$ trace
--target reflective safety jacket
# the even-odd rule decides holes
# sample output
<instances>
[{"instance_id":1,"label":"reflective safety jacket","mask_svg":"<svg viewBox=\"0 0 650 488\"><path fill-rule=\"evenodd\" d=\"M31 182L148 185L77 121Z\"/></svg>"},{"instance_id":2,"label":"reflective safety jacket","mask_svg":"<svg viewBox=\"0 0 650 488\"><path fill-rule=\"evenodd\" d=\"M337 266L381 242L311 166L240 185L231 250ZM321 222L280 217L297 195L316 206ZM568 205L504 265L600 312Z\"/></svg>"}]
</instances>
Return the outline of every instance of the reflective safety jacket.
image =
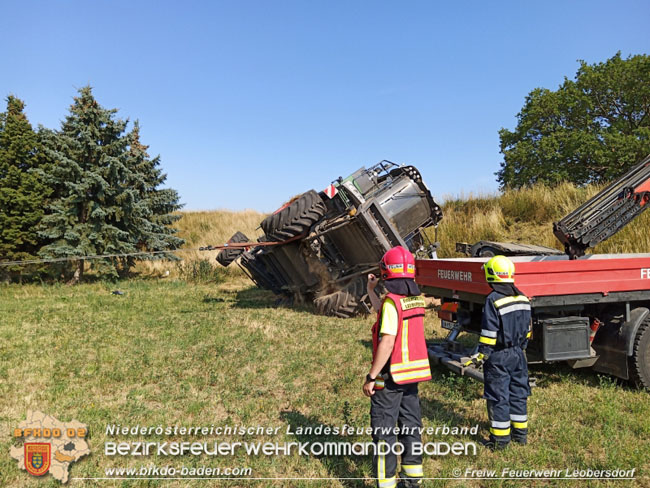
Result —
<instances>
[{"instance_id":1,"label":"reflective safety jacket","mask_svg":"<svg viewBox=\"0 0 650 488\"><path fill-rule=\"evenodd\" d=\"M525 295L509 296L493 291L486 298L482 319L482 328L479 340L479 351L487 356L493 351L513 347L520 347L524 350L531 335L531 308L529 299Z\"/></svg>"},{"instance_id":2,"label":"reflective safety jacket","mask_svg":"<svg viewBox=\"0 0 650 488\"><path fill-rule=\"evenodd\" d=\"M425 302L421 296L413 296L407 297L390 293L385 296L395 303L398 315L398 328L395 343L389 362L389 372L394 382L398 384L405 384L426 381L431 379L430 367L427 348L425 340L423 323ZM373 345L373 360L376 354L380 339L381 317L381 309L377 315L377 319L372 329ZM375 388L380 390L383 386L383 381L377 380Z\"/></svg>"}]
</instances>

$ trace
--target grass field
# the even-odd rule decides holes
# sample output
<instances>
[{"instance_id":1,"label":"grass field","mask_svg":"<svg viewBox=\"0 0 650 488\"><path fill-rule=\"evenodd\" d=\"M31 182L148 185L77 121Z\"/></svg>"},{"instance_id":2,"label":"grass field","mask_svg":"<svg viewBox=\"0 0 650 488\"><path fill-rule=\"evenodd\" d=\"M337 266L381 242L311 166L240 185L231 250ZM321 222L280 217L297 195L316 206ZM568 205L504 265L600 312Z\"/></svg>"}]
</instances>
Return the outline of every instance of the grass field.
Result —
<instances>
[{"instance_id":1,"label":"grass field","mask_svg":"<svg viewBox=\"0 0 650 488\"><path fill-rule=\"evenodd\" d=\"M310 309L275 307L275 297L252 286L237 269L212 267L214 253L186 253L184 262L139 265L140 278L114 283L93 283L76 286L0 285L0 421L0 486L59 486L50 476L40 479L29 477L9 455L12 431L30 410L41 410L65 422L75 419L88 424L91 455L71 465L69 486L319 486L372 486L369 457L277 456L256 455L159 457L105 456L105 442L161 441L240 442L370 441L367 435L346 437L286 433L302 426L369 426L369 402L360 389L371 360L370 317L344 320L313 315ZM529 401L530 444L494 453L479 448L476 456L425 456L425 476L451 479L470 470L527 469L636 469L636 480L609 482L616 486L650 486L650 395L589 371L573 371L564 364L531 368L538 385ZM555 196L544 189L530 189L518 194L447 200L445 222L438 231L446 250L452 242L494 238L553 243L543 228L565 211L551 211L562 195L568 208L594 190L565 189ZM435 369L433 380L420 386L424 427L479 427L479 435L424 435L424 442L476 442L488 429L481 384ZM105 469L148 465L250 467L254 478L331 478L326 480L191 481L187 480L74 480L105 477ZM254 212L196 212L187 214L179 223L188 248L223 242L237 229L253 238L262 215ZM108 436L105 430L108 424L156 426L260 426L280 429L276 436ZM428 480L425 486L602 486L602 482L578 480L548 482L542 481ZM610 242L611 250L649 250L647 218ZM443 336L431 309L425 322L428 339ZM110 293L118 288L124 295Z\"/></svg>"},{"instance_id":2,"label":"grass field","mask_svg":"<svg viewBox=\"0 0 650 488\"><path fill-rule=\"evenodd\" d=\"M280 435L243 438L239 436L207 436L200 441L262 440L271 442L339 440L343 438L285 435L287 426L320 425L365 427L369 422L369 402L361 393L361 383L371 359L369 340L370 319L342 320L317 316L308 311L274 307L274 298L237 278L218 284L189 284L181 281L137 280L115 284L87 284L75 287L5 286L0 289L0 333L2 348L0 408L3 428L0 446L0 483L4 486L57 486L55 479L32 479L8 457L12 430L23 419L28 409L41 410L67 422L74 418L89 425L91 455L71 466L70 477L103 477L105 468L148 465L250 467L255 478L317 477L324 478L363 478L372 476L370 460L364 457L264 456L135 458L103 455L105 441L138 441L138 437L105 435L107 424L158 426L234 425L280 427ZM650 405L647 392L635 391L590 372L574 372L562 365L532 370L539 383L530 400L531 445L493 454L480 449L477 456L424 457L427 476L453 477L453 469L551 468L636 469L647 477L650 460ZM421 387L424 426L478 426L485 435L487 420L479 384L437 370L432 381ZM357 486L363 481L258 481L256 486ZM101 486L158 486L160 481L72 481L70 485ZM478 440L473 436L425 436L425 442ZM164 486L212 486L213 481L165 481ZM431 313L427 322L427 336L434 337L440 333ZM460 486L497 486L499 482L463 481ZM189 440L185 437L154 436L139 440ZM223 481L224 486L246 486L253 482ZM584 481L562 482L562 486L585 486ZM445 486L452 482L428 482L432 486ZM123 296L110 294L118 286ZM541 482L526 483L522 486L538 486ZM650 484L637 478L636 485Z\"/></svg>"}]
</instances>

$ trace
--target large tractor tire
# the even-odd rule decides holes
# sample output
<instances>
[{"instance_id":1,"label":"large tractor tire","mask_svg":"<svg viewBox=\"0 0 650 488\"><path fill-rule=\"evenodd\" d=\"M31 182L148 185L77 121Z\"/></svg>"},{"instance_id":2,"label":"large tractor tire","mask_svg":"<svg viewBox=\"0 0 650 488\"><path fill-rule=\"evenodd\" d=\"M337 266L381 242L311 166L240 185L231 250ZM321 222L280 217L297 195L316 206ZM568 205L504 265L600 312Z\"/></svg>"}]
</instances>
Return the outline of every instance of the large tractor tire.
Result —
<instances>
[{"instance_id":1,"label":"large tractor tire","mask_svg":"<svg viewBox=\"0 0 650 488\"><path fill-rule=\"evenodd\" d=\"M269 240L277 242L286 240L304 233L308 231L312 225L321 219L326 214L326 208L325 204L317 192L311 190L299 196L295 200L263 220L260 225Z\"/></svg>"},{"instance_id":2,"label":"large tractor tire","mask_svg":"<svg viewBox=\"0 0 650 488\"><path fill-rule=\"evenodd\" d=\"M342 318L350 318L359 314L361 310L361 298L364 293L362 281L357 280L341 290L336 292L321 296L315 299L313 303L316 310L317 314Z\"/></svg>"},{"instance_id":3,"label":"large tractor tire","mask_svg":"<svg viewBox=\"0 0 650 488\"><path fill-rule=\"evenodd\" d=\"M226 267L229 265L245 252L245 248L225 248L218 253L216 259L221 265ZM228 241L228 243L238 243L249 242L248 237L241 232L237 231Z\"/></svg>"},{"instance_id":4,"label":"large tractor tire","mask_svg":"<svg viewBox=\"0 0 650 488\"><path fill-rule=\"evenodd\" d=\"M630 379L637 387L642 388L650 389L650 315L639 327L636 334L633 347L633 354L630 360Z\"/></svg>"},{"instance_id":5,"label":"large tractor tire","mask_svg":"<svg viewBox=\"0 0 650 488\"><path fill-rule=\"evenodd\" d=\"M253 250L244 252L241 257L240 264L249 274L253 281L261 288L269 290L278 295L282 294L281 284L278 282L277 277L270 273L265 263L265 256L261 255L262 254L254 249Z\"/></svg>"}]
</instances>

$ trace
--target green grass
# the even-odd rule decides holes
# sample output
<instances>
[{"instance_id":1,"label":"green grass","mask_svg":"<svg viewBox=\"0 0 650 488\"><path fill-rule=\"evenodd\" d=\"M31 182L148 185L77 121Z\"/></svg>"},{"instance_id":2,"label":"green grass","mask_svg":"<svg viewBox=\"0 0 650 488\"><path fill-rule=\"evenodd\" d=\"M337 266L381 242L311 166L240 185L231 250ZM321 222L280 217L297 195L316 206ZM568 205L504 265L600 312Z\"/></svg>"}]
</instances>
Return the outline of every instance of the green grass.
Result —
<instances>
[{"instance_id":1,"label":"green grass","mask_svg":"<svg viewBox=\"0 0 650 488\"><path fill-rule=\"evenodd\" d=\"M103 477L105 468L148 464L227 467L250 466L255 477L299 477L370 478L371 460L363 457L245 456L206 458L188 456L159 458L106 457L102 452L105 441L134 441L131 436L106 437L106 424L157 426L259 425L280 428L281 435L244 438L240 436L208 437L201 441L265 440L274 442L340 439L283 435L287 426L317 425L366 427L369 423L369 401L361 394L361 383L370 365L370 318L343 320L313 315L309 309L275 308L273 296L236 277L227 277L221 284L157 280L135 280L111 285L98 283L75 286L0 286L0 420L3 427L0 442L0 486L58 486L53 478L31 479L9 456L12 429L23 420L28 409L45 411L63 421L75 419L88 424L91 455L71 465L70 477ZM636 391L588 371L573 371L564 365L546 366L531 370L539 384L530 400L530 445L492 454L481 449L476 457L425 457L426 476L451 477L454 469L553 468L639 468L641 477L650 474L650 398L647 392ZM435 369L433 381L420 385L424 426L480 426L480 433L485 435L488 422L480 384ZM107 481L85 482L70 480L70 486L216 486L213 481ZM224 481L218 486L355 486L362 483L335 481L256 482ZM431 311L426 324L428 338L442 335ZM477 441L475 437L425 437L424 441ZM464 481L452 486L501 486L500 482ZM187 437L151 436L142 440L195 440ZM583 482L562 481L561 486L589 486ZM523 482L516 486L547 486L543 483ZM636 487L650 484L647 478L636 481ZM121 296L110 294L116 287L125 293ZM446 486L451 483L440 481L427 486ZM615 486L633 486L619 481Z\"/></svg>"},{"instance_id":2,"label":"green grass","mask_svg":"<svg viewBox=\"0 0 650 488\"><path fill-rule=\"evenodd\" d=\"M102 453L105 441L138 441L130 436L106 437L106 424L157 426L258 425L281 428L315 425L366 427L369 423L369 401L361 394L361 383L370 366L370 318L343 320L312 315L310 308L276 308L273 295L253 287L235 265L224 269L213 263L216 252L183 252L181 263L158 262L138 264L137 271L148 278L109 284L0 286L0 486L59 486L51 477L32 479L10 457L11 433L30 409L43 411L65 422L75 419L88 424L91 455L72 465L70 477L103 477L105 468L146 465L251 467L255 478L333 478L337 481L250 482L232 481L69 481L74 486L279 486L351 486L372 484L341 479L371 477L371 459L356 457L253 456L198 458L190 456L162 458L107 457ZM454 470L515 468L594 469L637 468L637 482L615 482L616 486L650 486L650 396L608 378L559 364L530 368L539 385L530 399L530 445L493 453L480 449L476 457L425 457L425 474L430 477L453 477ZM438 237L442 244L440 256L453 256L456 241L506 240L560 247L551 230L553 223L598 191L598 187L576 188L568 184L552 190L541 185L503 194L447 199ZM424 427L480 425L480 434L486 435L487 419L481 384L435 369L433 380L420 386ZM178 225L188 249L224 242L238 229L254 240L263 214L252 212L213 212L185 212ZM650 252L650 213L646 213L620 233L596 248L595 252ZM472 481L428 481L427 486L548 486L547 482ZM254 440L277 442L343 439L280 435L248 438L233 436L198 438L208 442ZM444 335L431 310L426 321L428 339ZM424 442L479 440L475 437L425 437ZM141 441L184 441L196 438L152 436ZM599 482L561 481L558 486L602 486ZM120 296L110 294L117 287L126 294ZM369 441L361 436L352 440Z\"/></svg>"}]
</instances>

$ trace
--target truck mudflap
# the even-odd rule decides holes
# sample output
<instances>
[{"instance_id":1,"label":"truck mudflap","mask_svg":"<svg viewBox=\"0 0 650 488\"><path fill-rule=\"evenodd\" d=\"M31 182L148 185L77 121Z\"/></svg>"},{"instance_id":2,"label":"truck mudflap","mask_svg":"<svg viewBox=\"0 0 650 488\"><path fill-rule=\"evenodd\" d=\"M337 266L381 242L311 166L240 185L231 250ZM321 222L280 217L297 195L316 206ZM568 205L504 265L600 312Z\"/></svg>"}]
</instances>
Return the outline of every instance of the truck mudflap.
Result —
<instances>
[{"instance_id":1,"label":"truck mudflap","mask_svg":"<svg viewBox=\"0 0 650 488\"><path fill-rule=\"evenodd\" d=\"M593 345L594 349L599 357L597 362L593 366L594 371L613 375L625 380L630 380L629 362L628 358L632 356L635 337L639 327L650 313L650 309L643 307L638 307L629 311L629 314L614 316L597 332Z\"/></svg>"}]
</instances>

